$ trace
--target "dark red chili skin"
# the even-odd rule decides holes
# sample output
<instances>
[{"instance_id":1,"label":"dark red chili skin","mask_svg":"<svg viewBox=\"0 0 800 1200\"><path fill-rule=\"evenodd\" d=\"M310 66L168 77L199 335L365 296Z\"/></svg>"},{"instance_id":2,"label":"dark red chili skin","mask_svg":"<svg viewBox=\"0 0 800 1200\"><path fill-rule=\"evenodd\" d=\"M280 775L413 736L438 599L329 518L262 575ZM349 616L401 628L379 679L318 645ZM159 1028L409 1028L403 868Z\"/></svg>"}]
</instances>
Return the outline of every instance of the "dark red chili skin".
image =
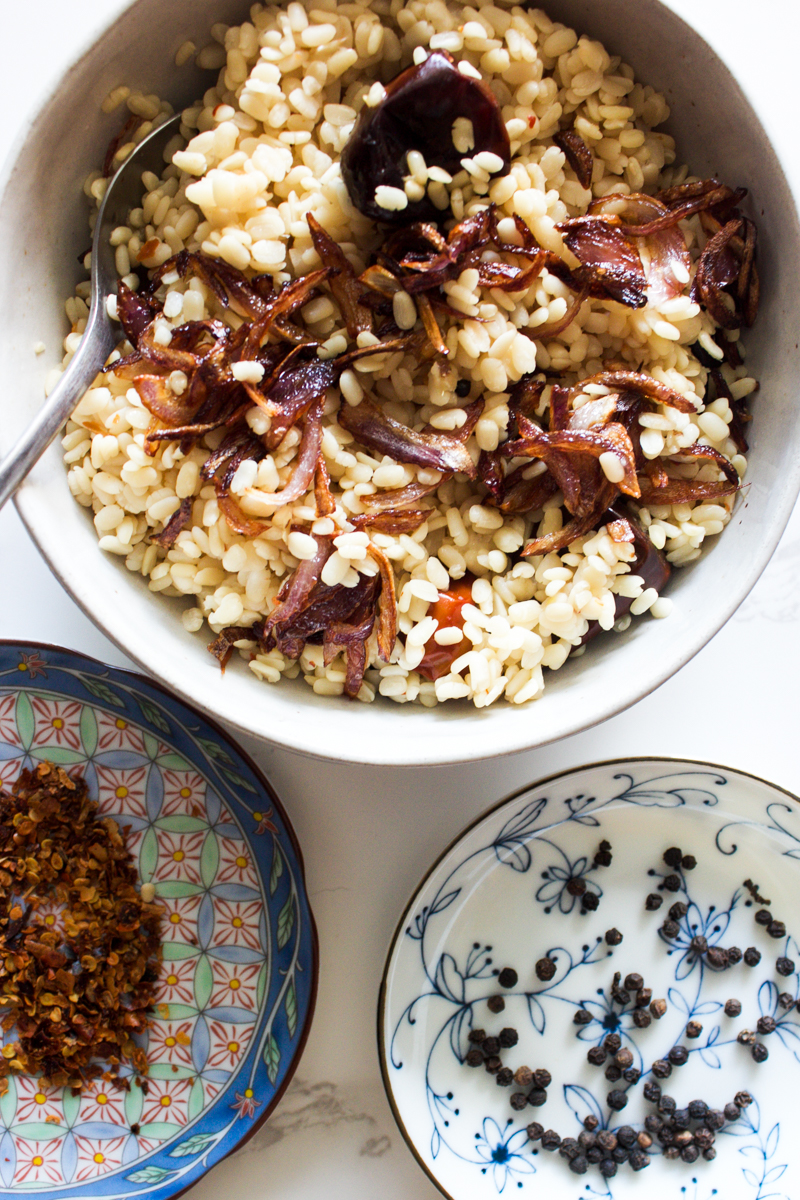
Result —
<instances>
[{"instance_id":1,"label":"dark red chili skin","mask_svg":"<svg viewBox=\"0 0 800 1200\"><path fill-rule=\"evenodd\" d=\"M452 588L439 594L439 599L428 609L428 615L434 617L438 622L438 628L464 628L463 605L472 603L472 586L475 577L467 573L461 580L454 584ZM468 639L464 636L459 644L447 645L440 645L431 638L427 644L424 657L417 669L420 674L431 681L449 673L452 663L472 646Z\"/></svg>"}]
</instances>

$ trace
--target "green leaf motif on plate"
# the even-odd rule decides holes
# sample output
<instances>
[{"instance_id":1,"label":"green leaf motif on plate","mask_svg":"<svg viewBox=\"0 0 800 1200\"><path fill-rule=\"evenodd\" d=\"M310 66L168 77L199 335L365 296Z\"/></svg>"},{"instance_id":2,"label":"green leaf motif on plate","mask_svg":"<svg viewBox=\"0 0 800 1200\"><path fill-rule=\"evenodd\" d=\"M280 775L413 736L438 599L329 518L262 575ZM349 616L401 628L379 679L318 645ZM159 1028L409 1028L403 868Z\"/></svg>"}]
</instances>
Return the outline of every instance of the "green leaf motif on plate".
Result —
<instances>
[{"instance_id":1,"label":"green leaf motif on plate","mask_svg":"<svg viewBox=\"0 0 800 1200\"><path fill-rule=\"evenodd\" d=\"M293 893L290 893L278 916L277 929L277 945L278 949L283 949L289 941L294 924L295 917L294 900Z\"/></svg>"},{"instance_id":2,"label":"green leaf motif on plate","mask_svg":"<svg viewBox=\"0 0 800 1200\"><path fill-rule=\"evenodd\" d=\"M273 836L273 857L269 881L269 888L270 896L274 895L278 885L278 882L283 873L283 862L282 855L277 841Z\"/></svg>"},{"instance_id":3,"label":"green leaf motif on plate","mask_svg":"<svg viewBox=\"0 0 800 1200\"><path fill-rule=\"evenodd\" d=\"M204 888L200 885L185 881L165 881L158 884L158 894L161 899L179 899L197 895L203 892Z\"/></svg>"},{"instance_id":4,"label":"green leaf motif on plate","mask_svg":"<svg viewBox=\"0 0 800 1200\"><path fill-rule=\"evenodd\" d=\"M188 1115L190 1122L199 1116L205 1106L206 1102L203 1084L202 1080L196 1076L190 1092L188 1107Z\"/></svg>"},{"instance_id":5,"label":"green leaf motif on plate","mask_svg":"<svg viewBox=\"0 0 800 1200\"><path fill-rule=\"evenodd\" d=\"M40 761L49 761L57 765L66 766L73 765L86 761L86 755L81 752L77 752L65 747L54 745L40 746L30 750L31 757Z\"/></svg>"},{"instance_id":6,"label":"green leaf motif on plate","mask_svg":"<svg viewBox=\"0 0 800 1200\"><path fill-rule=\"evenodd\" d=\"M186 814L166 816L157 820L156 825L158 829L168 832L177 833L192 833L207 829L209 824L206 820Z\"/></svg>"},{"instance_id":7,"label":"green leaf motif on plate","mask_svg":"<svg viewBox=\"0 0 800 1200\"><path fill-rule=\"evenodd\" d=\"M247 780L241 775L233 771L222 765L218 765L219 772L236 788L256 795L256 788Z\"/></svg>"},{"instance_id":8,"label":"green leaf motif on plate","mask_svg":"<svg viewBox=\"0 0 800 1200\"><path fill-rule=\"evenodd\" d=\"M141 1088L132 1087L130 1091L126 1093L124 1106L125 1112L125 1119L128 1125L139 1124L143 1109L144 1095Z\"/></svg>"},{"instance_id":9,"label":"green leaf motif on plate","mask_svg":"<svg viewBox=\"0 0 800 1200\"><path fill-rule=\"evenodd\" d=\"M271 1083L274 1085L276 1081L280 1064L281 1054L276 1040L272 1034L270 1034L264 1050L264 1059L267 1069L267 1073Z\"/></svg>"},{"instance_id":10,"label":"green leaf motif on plate","mask_svg":"<svg viewBox=\"0 0 800 1200\"><path fill-rule=\"evenodd\" d=\"M8 1089L4 1096L0 1097L0 1116L6 1128L13 1122L17 1106L17 1091L15 1078L12 1076L8 1076Z\"/></svg>"},{"instance_id":11,"label":"green leaf motif on plate","mask_svg":"<svg viewBox=\"0 0 800 1200\"><path fill-rule=\"evenodd\" d=\"M292 977L287 988L285 1000L285 1009L287 1021L287 1026L290 1038L293 1038L297 1027L297 1000L294 982Z\"/></svg>"},{"instance_id":12,"label":"green leaf motif on plate","mask_svg":"<svg viewBox=\"0 0 800 1200\"><path fill-rule=\"evenodd\" d=\"M263 1002L268 976L268 965L265 961L261 967L259 973L256 988L256 1001L259 1010Z\"/></svg>"},{"instance_id":13,"label":"green leaf motif on plate","mask_svg":"<svg viewBox=\"0 0 800 1200\"><path fill-rule=\"evenodd\" d=\"M151 827L147 831L142 841L139 856L139 873L143 883L151 880L156 868L158 860L158 840L155 830Z\"/></svg>"},{"instance_id":14,"label":"green leaf motif on plate","mask_svg":"<svg viewBox=\"0 0 800 1200\"><path fill-rule=\"evenodd\" d=\"M181 961L191 957L196 957L198 954L197 948L189 944L177 942L165 942L162 946L162 957L164 961Z\"/></svg>"},{"instance_id":15,"label":"green leaf motif on plate","mask_svg":"<svg viewBox=\"0 0 800 1200\"><path fill-rule=\"evenodd\" d=\"M157 1014L165 1020L181 1020L193 1018L198 1015L198 1010L194 1006L173 1002L162 1004L160 1003L156 1005Z\"/></svg>"},{"instance_id":16,"label":"green leaf motif on plate","mask_svg":"<svg viewBox=\"0 0 800 1200\"><path fill-rule=\"evenodd\" d=\"M29 698L25 692L19 692L15 709L15 717L19 736L24 749L29 749L34 735L35 721L33 710Z\"/></svg>"},{"instance_id":17,"label":"green leaf motif on plate","mask_svg":"<svg viewBox=\"0 0 800 1200\"><path fill-rule=\"evenodd\" d=\"M116 708L120 709L125 707L125 703L114 690L111 689L108 685L98 678L82 675L81 680L85 689L92 695L102 702Z\"/></svg>"},{"instance_id":18,"label":"green leaf motif on plate","mask_svg":"<svg viewBox=\"0 0 800 1200\"><path fill-rule=\"evenodd\" d=\"M14 1135L21 1140L31 1141L44 1140L64 1135L67 1131L66 1127L49 1123L32 1121L18 1124L14 1126Z\"/></svg>"},{"instance_id":19,"label":"green leaf motif on plate","mask_svg":"<svg viewBox=\"0 0 800 1200\"><path fill-rule=\"evenodd\" d=\"M167 1079L175 1081L176 1080L194 1078L196 1073L192 1067L178 1066L176 1071L172 1069L176 1064L166 1062L150 1062L148 1070L148 1078L162 1080ZM173 1018L172 1011L169 1018ZM196 1010L191 1010L193 1014Z\"/></svg>"},{"instance_id":20,"label":"green leaf motif on plate","mask_svg":"<svg viewBox=\"0 0 800 1200\"><path fill-rule=\"evenodd\" d=\"M202 1010L207 1004L211 994L213 983L212 969L207 957L203 955L198 962L194 977L194 984L195 1002L198 1009Z\"/></svg>"},{"instance_id":21,"label":"green leaf motif on plate","mask_svg":"<svg viewBox=\"0 0 800 1200\"><path fill-rule=\"evenodd\" d=\"M171 735L171 727L159 708L153 703L137 695L137 702L145 720L166 735Z\"/></svg>"},{"instance_id":22,"label":"green leaf motif on plate","mask_svg":"<svg viewBox=\"0 0 800 1200\"><path fill-rule=\"evenodd\" d=\"M81 1102L81 1098L80 1094L74 1095L71 1089L65 1088L62 1092L62 1103L65 1121L68 1126L72 1126L78 1114Z\"/></svg>"},{"instance_id":23,"label":"green leaf motif on plate","mask_svg":"<svg viewBox=\"0 0 800 1200\"><path fill-rule=\"evenodd\" d=\"M170 1157L178 1158L185 1157L200 1153L209 1146L214 1144L217 1139L218 1135L214 1133L199 1133L190 1137L183 1142L179 1143L170 1153Z\"/></svg>"},{"instance_id":24,"label":"green leaf motif on plate","mask_svg":"<svg viewBox=\"0 0 800 1200\"><path fill-rule=\"evenodd\" d=\"M213 831L209 830L208 834L204 841L201 854L200 863L201 877L205 886L210 888L213 884L219 867L220 854L217 836Z\"/></svg>"},{"instance_id":25,"label":"green leaf motif on plate","mask_svg":"<svg viewBox=\"0 0 800 1200\"><path fill-rule=\"evenodd\" d=\"M124 1177L129 1181L135 1183L143 1183L158 1184L175 1173L165 1168L151 1165Z\"/></svg>"},{"instance_id":26,"label":"green leaf motif on plate","mask_svg":"<svg viewBox=\"0 0 800 1200\"><path fill-rule=\"evenodd\" d=\"M206 738L196 737L196 742L206 753L212 760L228 764L232 766L233 761L225 748L215 741Z\"/></svg>"},{"instance_id":27,"label":"green leaf motif on plate","mask_svg":"<svg viewBox=\"0 0 800 1200\"><path fill-rule=\"evenodd\" d=\"M188 771L192 769L189 763L180 755L174 752L170 752L161 756L158 760L158 765L163 768L179 771Z\"/></svg>"},{"instance_id":28,"label":"green leaf motif on plate","mask_svg":"<svg viewBox=\"0 0 800 1200\"><path fill-rule=\"evenodd\" d=\"M84 751L87 757L91 757L96 751L98 738L97 723L93 709L89 705L84 705L82 709L80 721L80 729L81 739Z\"/></svg>"}]
</instances>

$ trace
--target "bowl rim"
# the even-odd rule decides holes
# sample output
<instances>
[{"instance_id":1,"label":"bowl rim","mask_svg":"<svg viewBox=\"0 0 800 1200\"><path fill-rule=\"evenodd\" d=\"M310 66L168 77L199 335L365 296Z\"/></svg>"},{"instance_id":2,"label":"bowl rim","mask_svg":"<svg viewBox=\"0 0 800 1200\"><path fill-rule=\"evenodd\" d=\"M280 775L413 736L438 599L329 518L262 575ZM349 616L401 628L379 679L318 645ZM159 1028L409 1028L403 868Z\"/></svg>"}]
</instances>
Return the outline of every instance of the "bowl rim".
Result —
<instances>
[{"instance_id":1,"label":"bowl rim","mask_svg":"<svg viewBox=\"0 0 800 1200\"><path fill-rule=\"evenodd\" d=\"M377 1051L383 1087L396 1124L407 1146L420 1168L446 1200L462 1200L445 1189L428 1167L406 1127L397 1105L389 1076L385 1026L389 970L394 954L415 902L439 866L456 846L486 819L527 792L540 789L561 779L590 770L644 763L686 765L735 774L781 794L796 805L800 805L800 797L782 786L746 770L700 759L675 757L666 755L638 755L593 761L554 772L519 787L485 809L464 825L442 850L414 886L391 935L383 966L376 1008L376 1031Z\"/></svg>"},{"instance_id":2,"label":"bowl rim","mask_svg":"<svg viewBox=\"0 0 800 1200\"><path fill-rule=\"evenodd\" d=\"M237 703L234 691L204 687L201 696L192 694L178 657L163 654L161 663L154 666L146 637L125 622L119 609L110 604L103 611L92 594L91 581L78 574L56 530L48 530L43 490L35 485L44 479L43 467L35 469L13 498L21 520L55 577L93 624L149 677L156 679L210 719L221 719L238 731L296 753L323 760L378 766L409 767L446 765L520 753L581 733L619 714L654 691L696 655L729 620L761 577L785 530L800 490L800 457L783 474L777 498L773 497L769 528L747 560L747 572L738 574L710 620L695 623L669 658L665 654L655 675L621 681L613 696L587 716L576 703L555 729L538 730L534 707L494 704L513 719L500 722L485 709L476 709L466 700L426 710L426 733L406 715L406 726L397 725L398 736L376 736L375 719L354 720L353 713L373 707L359 704L355 710L344 697L325 697L325 718L314 719L323 710L300 699L300 684L291 690L284 681L281 696L248 706ZM699 31L662 0L650 0L659 12L706 50L730 78L732 91L742 97L770 147L779 182L793 199L789 219L797 228L799 208L790 184L791 177L769 135L769 112L749 95L745 81L740 81ZM48 90L46 99L27 118L0 173L0 194L5 195L24 156L26 136L43 118L50 100L125 14L135 9L139 0L132 0L100 29ZM191 638L176 624L168 636L191 650ZM528 712L529 721L512 718L514 710ZM383 698L375 697L384 714L390 711ZM255 712L267 719L261 725L249 715ZM747 508L745 499L738 500L737 514ZM448 719L434 715L443 707L448 709Z\"/></svg>"},{"instance_id":3,"label":"bowl rim","mask_svg":"<svg viewBox=\"0 0 800 1200\"><path fill-rule=\"evenodd\" d=\"M92 656L52 643L0 638L0 650L55 652L72 660L80 670L87 665L93 671L98 668L112 676L122 676L129 686L134 683L139 687L143 684L165 696L171 703L179 705L191 715L199 716L222 742L246 765L279 813L289 842L296 856L299 880L305 896L311 946L311 973L308 1005L305 1021L284 1078L262 1113L257 1116L238 1142L198 1177L178 1191L167 1193L167 1200L176 1200L205 1178L209 1171L240 1150L261 1128L264 1123L274 1112L294 1078L312 1029L318 997L320 972L320 947L318 930L309 895L303 852L292 823L274 787L262 769L251 756L219 723L173 692L157 680L126 668L111 666ZM50 690L59 690L51 685Z\"/></svg>"}]
</instances>

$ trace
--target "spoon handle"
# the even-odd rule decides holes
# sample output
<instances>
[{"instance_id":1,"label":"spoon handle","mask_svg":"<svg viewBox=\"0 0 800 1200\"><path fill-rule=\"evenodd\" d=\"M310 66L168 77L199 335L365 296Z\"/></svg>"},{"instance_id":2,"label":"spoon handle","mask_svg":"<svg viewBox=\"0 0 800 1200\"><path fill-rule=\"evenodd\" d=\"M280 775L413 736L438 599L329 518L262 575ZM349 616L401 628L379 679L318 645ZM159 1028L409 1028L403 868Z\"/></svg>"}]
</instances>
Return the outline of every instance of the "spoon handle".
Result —
<instances>
[{"instance_id":1,"label":"spoon handle","mask_svg":"<svg viewBox=\"0 0 800 1200\"><path fill-rule=\"evenodd\" d=\"M83 392L104 365L116 342L116 337L106 313L94 302L86 330L74 355L60 379L33 421L0 463L0 509L13 493L30 470L54 439L77 404Z\"/></svg>"}]
</instances>

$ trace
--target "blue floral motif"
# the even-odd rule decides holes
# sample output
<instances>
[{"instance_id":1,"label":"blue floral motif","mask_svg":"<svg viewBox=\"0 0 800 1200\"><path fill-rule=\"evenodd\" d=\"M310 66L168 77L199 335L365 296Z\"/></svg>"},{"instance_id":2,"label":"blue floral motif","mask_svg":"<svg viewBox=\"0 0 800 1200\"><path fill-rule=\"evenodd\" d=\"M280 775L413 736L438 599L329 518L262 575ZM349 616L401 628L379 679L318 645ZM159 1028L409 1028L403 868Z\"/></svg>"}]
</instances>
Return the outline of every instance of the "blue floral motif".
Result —
<instances>
[{"instance_id":1,"label":"blue floral motif","mask_svg":"<svg viewBox=\"0 0 800 1200\"><path fill-rule=\"evenodd\" d=\"M497 990L492 945L479 942L460 952L448 938L458 911L469 901L485 872L509 869L518 877L535 871L540 881L528 896L546 911L568 918L585 891L602 896L591 855L562 849L553 830L571 825L600 828L605 809L623 804L646 809L690 808L700 813L716 808L729 781L722 771L698 766L681 770L626 770L609 776L611 785L557 800L535 791L505 804L478 824L486 839L471 838L463 856L451 851L426 898L427 904L409 915L405 929L406 945L414 944L426 984L386 1028L386 1076L405 1067L400 1045L423 1016L426 1029L425 1092L431 1123L430 1156L438 1165L450 1158L480 1172L497 1196L537 1170L537 1151L520 1124L526 1117L510 1118L504 1127L490 1114L474 1114L467 1144L457 1085L451 1092L436 1086L445 1047L460 1064L466 1058L474 1025L484 1021L482 1007ZM694 940L702 936L708 948L728 946L733 914L752 903L743 887L734 888L726 907L701 903L692 896L692 875L683 870L649 870L651 891L669 874L679 874L679 891L664 893L669 906L680 899L686 906L674 940L661 935L661 943L672 966L674 985L667 989L669 1007L680 1024L701 1024L701 1036L685 1044L690 1057L713 1073L742 1049L736 1046L737 1027L721 1013L722 1004L708 995L707 984L718 973ZM574 1036L586 1046L598 1045L611 1033L617 1033L634 1055L633 1066L647 1079L646 1064L659 1057L652 1028L646 1036L645 1059L638 1045L642 1032L634 1020L635 1000L616 984L610 989L582 987L587 968L601 962L610 952L598 936L578 953L554 943L544 952L556 967L552 980L502 990L506 1003L524 1004L532 1029L542 1035L566 1007L573 1016L579 1008L590 1017L575 1023ZM776 1187L789 1167L780 1160L780 1124L762 1128L762 1115L755 1103L722 1132L738 1142L743 1161L738 1200L788 1200ZM800 1023L797 1008L800 974L795 970L779 990L771 980L762 983L757 996L759 1013L777 1022L769 1050L785 1047L800 1063ZM598 1095L578 1082L555 1081L576 1121L574 1131L559 1129L562 1137L578 1132L589 1115L600 1128L616 1128L622 1121L607 1105L607 1084L598 1080ZM725 830L746 825L772 829L792 839L800 858L800 820L793 833L795 808L770 804L767 821L728 821L717 836L716 849L727 857L738 852ZM594 1176L583 1184L582 1194L613 1200L614 1183ZM776 952L800 964L800 947L789 937ZM710 1200L715 1188L693 1178L694 1200ZM687 1181L681 1189L682 1200L692 1195ZM571 881L582 881L585 889L568 887ZM401 952L399 938L389 963ZM674 1032L661 1054L673 1044Z\"/></svg>"},{"instance_id":2,"label":"blue floral motif","mask_svg":"<svg viewBox=\"0 0 800 1200\"><path fill-rule=\"evenodd\" d=\"M485 1118L482 1125L482 1133L475 1135L475 1147L479 1160L487 1165L481 1168L483 1174L490 1170L498 1193L502 1193L510 1179L517 1175L528 1175L536 1173L536 1168L530 1158L521 1153L529 1140L525 1129L512 1130L510 1121L505 1131L501 1130L499 1126L493 1118Z\"/></svg>"}]
</instances>

